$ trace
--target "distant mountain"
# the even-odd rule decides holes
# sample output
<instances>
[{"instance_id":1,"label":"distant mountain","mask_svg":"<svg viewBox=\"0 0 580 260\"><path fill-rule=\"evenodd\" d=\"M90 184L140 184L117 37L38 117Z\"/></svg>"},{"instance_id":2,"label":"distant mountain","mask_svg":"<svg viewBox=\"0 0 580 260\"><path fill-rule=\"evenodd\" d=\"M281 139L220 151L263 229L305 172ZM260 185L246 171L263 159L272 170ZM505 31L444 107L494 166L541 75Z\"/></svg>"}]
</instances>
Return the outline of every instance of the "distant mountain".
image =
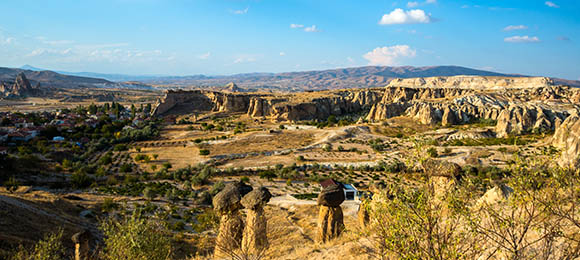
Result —
<instances>
[{"instance_id":1,"label":"distant mountain","mask_svg":"<svg viewBox=\"0 0 580 260\"><path fill-rule=\"evenodd\" d=\"M32 82L38 78L45 79L47 75L34 75L34 73L44 74L51 73L60 75L61 83L83 84L97 80L107 87L111 85L111 81L118 82L116 87L139 88L151 88L148 84L182 88L207 88L226 85L232 81L241 88L248 90L286 90L293 91L331 89L375 87L384 86L394 79L399 78L429 77L466 75L471 76L491 76L524 77L524 75L514 74L506 74L457 66L432 66L420 67L404 66L398 67L370 66L313 71L290 72L280 73L251 73L217 76L196 75L182 76L135 75L109 74L86 72L71 72L57 71L57 73L41 69L25 64L21 69L26 69L26 75ZM554 83L580 87L580 81L553 78ZM2 80L2 72L0 67L0 80ZM135 84L139 82L144 84ZM14 78L11 74L10 78Z\"/></svg>"},{"instance_id":2,"label":"distant mountain","mask_svg":"<svg viewBox=\"0 0 580 260\"><path fill-rule=\"evenodd\" d=\"M329 89L354 88L383 86L389 83L392 79L401 78L466 75L489 76L522 76L513 74L505 74L462 67L450 66L410 67L412 66L398 67L367 66L363 67L349 68L315 71L310 71L279 73L259 73L239 74L228 76L205 76L201 75L177 77L160 77L143 81L148 83L160 85L193 86L209 86L224 85L230 82L235 82L238 86L249 89L254 89L258 88L263 89L273 88L291 90L306 90Z\"/></svg>"}]
</instances>

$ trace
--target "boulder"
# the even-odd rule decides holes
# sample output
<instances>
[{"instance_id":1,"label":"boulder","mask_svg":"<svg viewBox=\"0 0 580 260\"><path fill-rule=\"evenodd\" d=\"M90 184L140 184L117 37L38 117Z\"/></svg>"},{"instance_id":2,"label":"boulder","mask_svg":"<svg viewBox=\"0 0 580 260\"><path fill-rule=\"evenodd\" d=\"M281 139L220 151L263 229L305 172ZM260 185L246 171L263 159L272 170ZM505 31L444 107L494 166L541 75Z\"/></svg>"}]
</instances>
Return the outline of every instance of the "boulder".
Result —
<instances>
[{"instance_id":1,"label":"boulder","mask_svg":"<svg viewBox=\"0 0 580 260\"><path fill-rule=\"evenodd\" d=\"M339 236L344 229L343 214L341 207L336 207L320 206L318 222L318 234L317 241L322 242L326 242L331 240Z\"/></svg>"},{"instance_id":2,"label":"boulder","mask_svg":"<svg viewBox=\"0 0 580 260\"><path fill-rule=\"evenodd\" d=\"M214 209L222 214L227 214L230 212L234 212L241 208L241 197L251 191L252 187L243 183L239 182L235 182L233 183L228 183L221 192L218 193L213 199L213 203Z\"/></svg>"},{"instance_id":3,"label":"boulder","mask_svg":"<svg viewBox=\"0 0 580 260\"><path fill-rule=\"evenodd\" d=\"M339 184L334 184L324 188L318 196L317 203L319 205L330 207L339 207L341 203L345 200L345 197L343 187Z\"/></svg>"},{"instance_id":4,"label":"boulder","mask_svg":"<svg viewBox=\"0 0 580 260\"><path fill-rule=\"evenodd\" d=\"M260 188L253 190L244 196L241 201L242 205L247 209L254 210L261 208L268 203L272 196L268 189L264 187L260 187Z\"/></svg>"},{"instance_id":5,"label":"boulder","mask_svg":"<svg viewBox=\"0 0 580 260\"><path fill-rule=\"evenodd\" d=\"M437 176L435 177L457 178L461 173L461 168L458 164L451 162L447 161L443 161L431 159L427 159L421 163L421 167L426 174L432 177Z\"/></svg>"}]
</instances>

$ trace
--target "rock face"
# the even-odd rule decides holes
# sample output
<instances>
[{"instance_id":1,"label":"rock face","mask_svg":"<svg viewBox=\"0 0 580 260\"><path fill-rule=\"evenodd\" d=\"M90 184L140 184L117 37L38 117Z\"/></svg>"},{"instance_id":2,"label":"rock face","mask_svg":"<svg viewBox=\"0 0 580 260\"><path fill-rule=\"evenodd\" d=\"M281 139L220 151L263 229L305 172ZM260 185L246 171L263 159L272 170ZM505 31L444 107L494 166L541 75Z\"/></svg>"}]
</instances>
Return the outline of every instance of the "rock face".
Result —
<instances>
[{"instance_id":1,"label":"rock face","mask_svg":"<svg viewBox=\"0 0 580 260\"><path fill-rule=\"evenodd\" d=\"M267 222L263 207L265 206L272 196L267 188L261 187L261 188L253 190L243 197L242 202L243 206L248 210L246 214L246 225L244 229L242 244L242 248L243 252L247 252L258 255L268 247L267 230Z\"/></svg>"},{"instance_id":2,"label":"rock face","mask_svg":"<svg viewBox=\"0 0 580 260\"><path fill-rule=\"evenodd\" d=\"M14 82L11 84L8 82L0 82L0 98L4 97L5 98L15 98L31 96L37 94L38 90L37 88L33 88L23 72L17 75L17 76Z\"/></svg>"},{"instance_id":3,"label":"rock face","mask_svg":"<svg viewBox=\"0 0 580 260\"><path fill-rule=\"evenodd\" d=\"M344 228L343 213L340 205L344 200L344 191L341 185L331 185L327 187L319 194L317 202L320 207L319 211L318 226L318 233L317 240L320 242L327 242L339 236Z\"/></svg>"},{"instance_id":4,"label":"rock face","mask_svg":"<svg viewBox=\"0 0 580 260\"><path fill-rule=\"evenodd\" d=\"M552 144L553 146L562 150L561 158L558 162L564 167L570 167L578 169L580 168L580 116L577 110L570 116L560 124L555 133L552 139Z\"/></svg>"},{"instance_id":5,"label":"rock face","mask_svg":"<svg viewBox=\"0 0 580 260\"><path fill-rule=\"evenodd\" d=\"M508 78L486 77L446 77L393 80L385 89L382 100L373 106L366 119L370 121L379 121L398 116L405 116L413 118L423 124L440 124L446 126L482 121L497 122L496 131L498 136L502 137L512 134L519 134L531 132L549 132L555 129L557 123L563 121L576 106L575 100L580 98L580 90L564 86L554 86L552 80L545 78Z\"/></svg>"},{"instance_id":6,"label":"rock face","mask_svg":"<svg viewBox=\"0 0 580 260\"><path fill-rule=\"evenodd\" d=\"M319 119L324 120L331 115L342 115L367 111L381 99L382 91L377 89L358 90L311 92L305 93L276 95L272 94L228 93L209 91L168 91L163 99L159 100L153 114L158 115L169 113L186 113L196 111L212 111L244 113L251 117L262 117L277 121L294 121Z\"/></svg>"},{"instance_id":7,"label":"rock face","mask_svg":"<svg viewBox=\"0 0 580 260\"><path fill-rule=\"evenodd\" d=\"M240 248L242 240L244 227L244 223L240 215L239 210L241 207L241 200L242 196L250 192L253 188L240 182L227 184L225 188L214 197L213 202L214 209L221 215L220 220L219 232L216 241L216 245L215 256L227 256L227 253Z\"/></svg>"}]
</instances>

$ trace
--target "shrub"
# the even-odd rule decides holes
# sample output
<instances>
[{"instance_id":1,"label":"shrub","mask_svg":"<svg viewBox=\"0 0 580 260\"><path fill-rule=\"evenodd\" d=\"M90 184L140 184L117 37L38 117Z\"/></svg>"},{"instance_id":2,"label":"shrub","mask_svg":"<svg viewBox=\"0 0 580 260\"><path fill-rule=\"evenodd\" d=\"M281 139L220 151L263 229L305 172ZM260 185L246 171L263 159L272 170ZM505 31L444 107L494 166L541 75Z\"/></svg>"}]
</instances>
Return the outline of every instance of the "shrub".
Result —
<instances>
[{"instance_id":1,"label":"shrub","mask_svg":"<svg viewBox=\"0 0 580 260\"><path fill-rule=\"evenodd\" d=\"M427 151L427 153L430 157L434 158L438 157L438 155L437 151L434 147L430 147Z\"/></svg>"},{"instance_id":2,"label":"shrub","mask_svg":"<svg viewBox=\"0 0 580 260\"><path fill-rule=\"evenodd\" d=\"M118 144L114 146L114 151L124 151L128 150L128 148L126 144Z\"/></svg>"},{"instance_id":3,"label":"shrub","mask_svg":"<svg viewBox=\"0 0 580 260\"><path fill-rule=\"evenodd\" d=\"M130 217L119 221L110 219L102 223L100 227L105 236L104 243L105 245L102 257L109 260L126 259L140 259L163 260L171 259L173 250L170 237L167 231L160 225L151 221L141 218L140 214L137 213Z\"/></svg>"},{"instance_id":4,"label":"shrub","mask_svg":"<svg viewBox=\"0 0 580 260\"><path fill-rule=\"evenodd\" d=\"M28 260L32 259L37 260L58 260L65 259L65 249L61 242L63 234L62 229L57 232L43 236L45 237L37 243L31 251L27 249L22 247L12 256L11 260Z\"/></svg>"},{"instance_id":5,"label":"shrub","mask_svg":"<svg viewBox=\"0 0 580 260\"><path fill-rule=\"evenodd\" d=\"M81 189L84 188L89 187L93 181L93 179L85 173L83 172L78 172L71 175L71 181L73 188Z\"/></svg>"},{"instance_id":6,"label":"shrub","mask_svg":"<svg viewBox=\"0 0 580 260\"><path fill-rule=\"evenodd\" d=\"M120 171L120 172L124 173L128 173L132 171L132 165L130 164L123 164L122 166L121 164Z\"/></svg>"},{"instance_id":7,"label":"shrub","mask_svg":"<svg viewBox=\"0 0 580 260\"><path fill-rule=\"evenodd\" d=\"M201 149L200 151L199 149L199 154L202 156L206 156L210 154L210 151L206 149Z\"/></svg>"}]
</instances>

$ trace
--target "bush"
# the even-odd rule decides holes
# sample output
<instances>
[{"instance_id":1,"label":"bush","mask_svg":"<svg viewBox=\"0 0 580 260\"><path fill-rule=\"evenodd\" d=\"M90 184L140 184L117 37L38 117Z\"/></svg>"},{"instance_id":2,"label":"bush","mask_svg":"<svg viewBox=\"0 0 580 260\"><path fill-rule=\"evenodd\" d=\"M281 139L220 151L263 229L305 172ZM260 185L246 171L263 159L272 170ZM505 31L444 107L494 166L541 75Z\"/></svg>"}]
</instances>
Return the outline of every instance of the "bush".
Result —
<instances>
[{"instance_id":1,"label":"bush","mask_svg":"<svg viewBox=\"0 0 580 260\"><path fill-rule=\"evenodd\" d=\"M85 173L83 172L78 172L71 175L71 181L73 188L80 189L88 187L92 184L93 180L92 178Z\"/></svg>"},{"instance_id":2,"label":"bush","mask_svg":"<svg viewBox=\"0 0 580 260\"><path fill-rule=\"evenodd\" d=\"M438 153L436 149L433 147L432 147L428 149L427 152L428 155L433 158L437 158L438 157Z\"/></svg>"},{"instance_id":3,"label":"bush","mask_svg":"<svg viewBox=\"0 0 580 260\"><path fill-rule=\"evenodd\" d=\"M200 151L199 149L199 154L202 156L206 156L210 154L210 151L206 149L201 149Z\"/></svg>"},{"instance_id":4,"label":"bush","mask_svg":"<svg viewBox=\"0 0 580 260\"><path fill-rule=\"evenodd\" d=\"M127 151L128 149L127 145L125 144L118 144L114 146L114 151Z\"/></svg>"},{"instance_id":5,"label":"bush","mask_svg":"<svg viewBox=\"0 0 580 260\"><path fill-rule=\"evenodd\" d=\"M122 164L120 168L120 172L124 173L128 173L132 171L132 167L133 168L131 164Z\"/></svg>"},{"instance_id":6,"label":"bush","mask_svg":"<svg viewBox=\"0 0 580 260\"><path fill-rule=\"evenodd\" d=\"M56 233L48 234L34 246L33 250L29 250L22 247L12 256L11 260L30 260L32 259L37 260L58 260L65 259L65 249L61 242L63 234L63 230L60 230Z\"/></svg>"},{"instance_id":7,"label":"bush","mask_svg":"<svg viewBox=\"0 0 580 260\"><path fill-rule=\"evenodd\" d=\"M105 246L102 257L105 259L115 260L120 259L140 259L163 260L171 259L173 250L170 237L167 231L160 225L142 218L138 212L132 216L124 220L118 221L110 219L102 223L100 227L105 237L104 242Z\"/></svg>"}]
</instances>

